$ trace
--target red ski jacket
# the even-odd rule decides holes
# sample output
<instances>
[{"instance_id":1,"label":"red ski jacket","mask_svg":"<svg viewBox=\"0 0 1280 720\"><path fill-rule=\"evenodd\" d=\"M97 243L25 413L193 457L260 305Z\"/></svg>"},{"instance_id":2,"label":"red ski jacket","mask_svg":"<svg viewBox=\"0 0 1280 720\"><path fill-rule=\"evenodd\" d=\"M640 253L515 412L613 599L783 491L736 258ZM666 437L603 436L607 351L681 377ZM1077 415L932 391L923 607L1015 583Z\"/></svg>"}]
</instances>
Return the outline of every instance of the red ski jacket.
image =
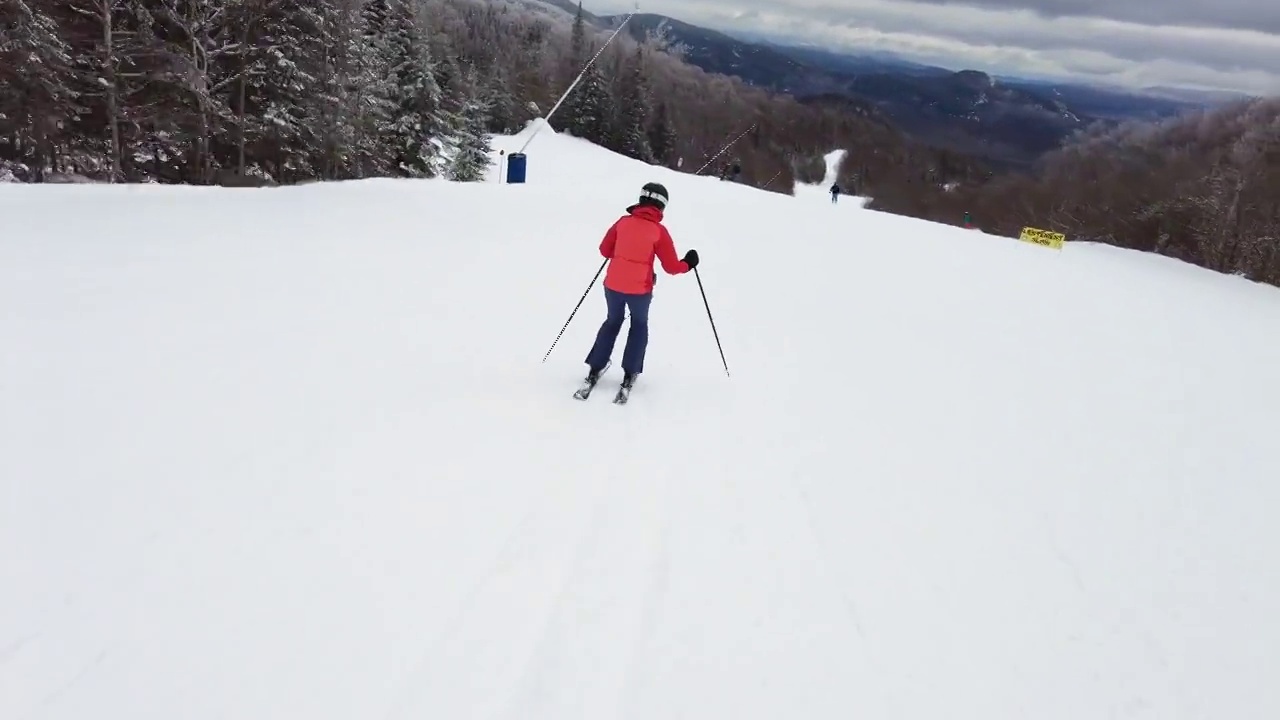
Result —
<instances>
[{"instance_id":1,"label":"red ski jacket","mask_svg":"<svg viewBox=\"0 0 1280 720\"><path fill-rule=\"evenodd\" d=\"M604 281L605 287L620 293L642 295L652 291L656 277L654 270L655 257L660 261L665 272L671 275L686 273L690 270L688 264L679 259L671 235L662 223L663 211L650 205L637 205L628 208L628 214L619 219L609 228L600 245L600 253L611 260Z\"/></svg>"}]
</instances>

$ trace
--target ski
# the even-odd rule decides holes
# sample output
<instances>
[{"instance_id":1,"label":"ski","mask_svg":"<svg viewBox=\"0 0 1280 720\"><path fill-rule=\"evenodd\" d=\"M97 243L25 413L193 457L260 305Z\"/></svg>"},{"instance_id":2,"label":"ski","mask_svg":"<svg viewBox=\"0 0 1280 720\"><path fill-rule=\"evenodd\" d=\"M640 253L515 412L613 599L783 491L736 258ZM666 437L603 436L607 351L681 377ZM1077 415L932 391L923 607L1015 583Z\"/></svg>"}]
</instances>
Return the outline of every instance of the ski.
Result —
<instances>
[{"instance_id":1,"label":"ski","mask_svg":"<svg viewBox=\"0 0 1280 720\"><path fill-rule=\"evenodd\" d=\"M574 393L574 397L580 400L584 400L588 399L591 393L601 377L605 374L611 365L610 360L597 376L593 379L589 377L584 379L578 390Z\"/></svg>"}]
</instances>

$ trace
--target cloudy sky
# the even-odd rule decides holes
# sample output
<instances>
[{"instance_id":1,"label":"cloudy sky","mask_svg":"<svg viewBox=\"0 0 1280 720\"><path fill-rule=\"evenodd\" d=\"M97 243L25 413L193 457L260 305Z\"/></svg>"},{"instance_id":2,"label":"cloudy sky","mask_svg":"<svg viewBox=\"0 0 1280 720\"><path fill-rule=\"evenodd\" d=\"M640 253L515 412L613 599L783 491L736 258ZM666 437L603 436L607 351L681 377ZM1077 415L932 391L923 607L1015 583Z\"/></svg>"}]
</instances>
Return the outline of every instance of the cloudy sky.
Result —
<instances>
[{"instance_id":1,"label":"cloudy sky","mask_svg":"<svg viewBox=\"0 0 1280 720\"><path fill-rule=\"evenodd\" d=\"M1280 0L640 0L640 11L662 14L711 28L745 31L851 51L889 51L919 61L957 69L971 68L999 74L1078 79L1132 87L1164 85L1235 90L1255 94L1280 95ZM595 13L625 12L634 6L634 0L584 0L584 8Z\"/></svg>"}]
</instances>

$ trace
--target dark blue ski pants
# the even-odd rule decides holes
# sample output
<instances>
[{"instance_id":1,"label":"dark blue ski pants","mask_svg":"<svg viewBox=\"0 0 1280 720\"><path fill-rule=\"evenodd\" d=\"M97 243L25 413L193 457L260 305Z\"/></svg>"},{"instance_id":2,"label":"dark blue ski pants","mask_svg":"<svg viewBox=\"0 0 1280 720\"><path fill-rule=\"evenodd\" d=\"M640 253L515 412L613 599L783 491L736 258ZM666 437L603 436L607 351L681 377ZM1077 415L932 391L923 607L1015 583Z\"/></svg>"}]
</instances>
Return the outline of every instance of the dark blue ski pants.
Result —
<instances>
[{"instance_id":1,"label":"dark blue ski pants","mask_svg":"<svg viewBox=\"0 0 1280 720\"><path fill-rule=\"evenodd\" d=\"M622 368L625 373L642 373L648 339L648 315L653 293L640 295L620 293L606 287L604 291L608 312L607 317L600 327L594 344L585 361L593 369L603 368L609 360L625 318L623 310L630 309L630 324L623 355Z\"/></svg>"}]
</instances>

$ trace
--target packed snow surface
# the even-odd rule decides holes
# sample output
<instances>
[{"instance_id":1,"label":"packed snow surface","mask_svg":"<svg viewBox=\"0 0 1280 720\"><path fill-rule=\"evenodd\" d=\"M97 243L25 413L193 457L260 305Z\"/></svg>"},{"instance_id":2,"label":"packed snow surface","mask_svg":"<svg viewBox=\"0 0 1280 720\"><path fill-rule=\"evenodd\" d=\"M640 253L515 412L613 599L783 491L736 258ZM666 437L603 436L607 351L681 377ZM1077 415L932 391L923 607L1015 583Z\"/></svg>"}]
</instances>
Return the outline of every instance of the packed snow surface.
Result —
<instances>
[{"instance_id":1,"label":"packed snow surface","mask_svg":"<svg viewBox=\"0 0 1280 720\"><path fill-rule=\"evenodd\" d=\"M787 196L646 166L546 130L530 146L527 184L482 183L368 181L265 190L78 186L0 188L0 716L6 720L540 719L1245 720L1280 718L1280 472L1275 459L1280 415L1280 291L1161 258L1086 243L1055 250L830 202L824 192ZM700 275L732 375L726 377L695 276L658 276L647 367L626 407L610 404L622 356L588 402L571 398L605 305L597 282L545 365L541 360L600 265L599 238L650 179L670 188L669 226L679 249L701 251ZM524 140L496 139L510 153Z\"/></svg>"}]
</instances>

